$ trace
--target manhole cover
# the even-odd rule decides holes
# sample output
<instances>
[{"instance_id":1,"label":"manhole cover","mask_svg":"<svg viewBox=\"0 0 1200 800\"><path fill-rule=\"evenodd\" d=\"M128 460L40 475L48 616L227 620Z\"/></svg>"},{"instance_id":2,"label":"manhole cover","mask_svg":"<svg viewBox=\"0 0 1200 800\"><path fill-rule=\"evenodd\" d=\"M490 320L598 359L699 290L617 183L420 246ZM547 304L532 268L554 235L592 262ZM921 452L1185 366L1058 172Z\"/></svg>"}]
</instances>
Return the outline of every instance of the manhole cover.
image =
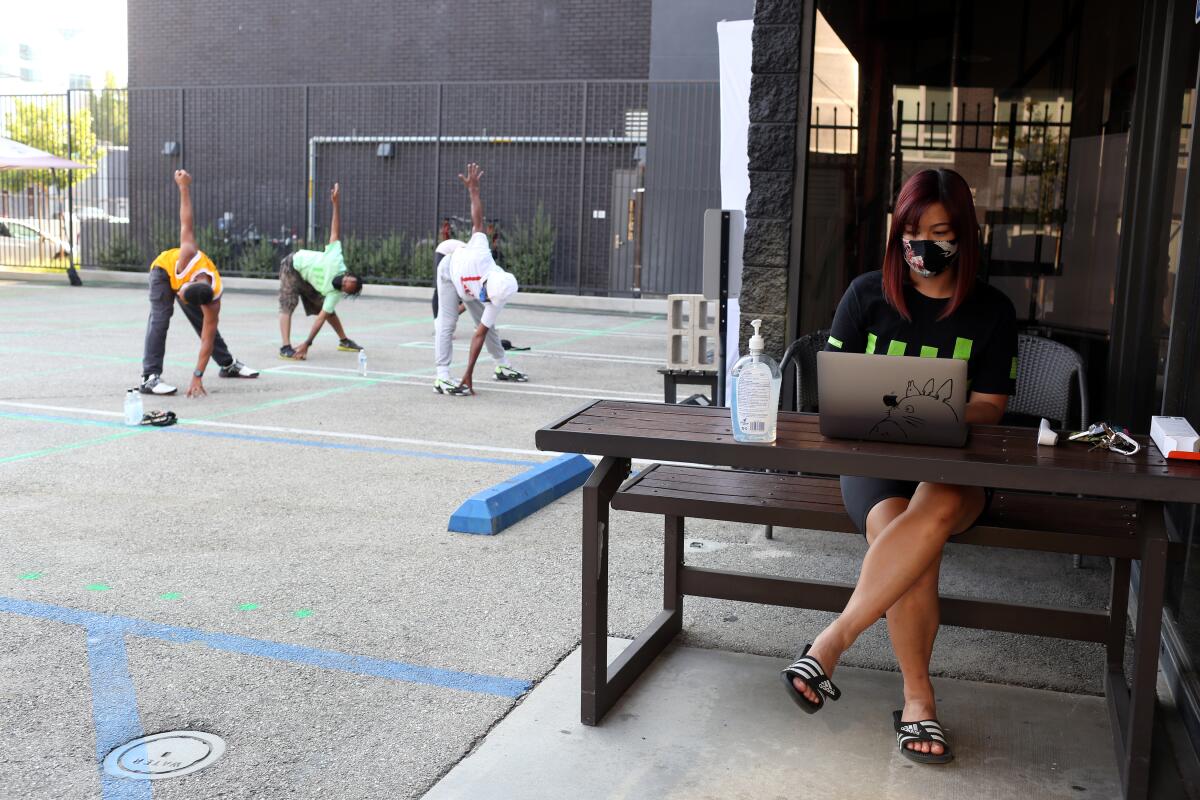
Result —
<instances>
[{"instance_id":1,"label":"manhole cover","mask_svg":"<svg viewBox=\"0 0 1200 800\"><path fill-rule=\"evenodd\" d=\"M104 761L104 769L107 774L118 777L142 780L149 780L178 777L198 771L216 761L225 752L225 742L214 734L196 731L171 731L140 738L119 747L108 754Z\"/></svg>"}]
</instances>

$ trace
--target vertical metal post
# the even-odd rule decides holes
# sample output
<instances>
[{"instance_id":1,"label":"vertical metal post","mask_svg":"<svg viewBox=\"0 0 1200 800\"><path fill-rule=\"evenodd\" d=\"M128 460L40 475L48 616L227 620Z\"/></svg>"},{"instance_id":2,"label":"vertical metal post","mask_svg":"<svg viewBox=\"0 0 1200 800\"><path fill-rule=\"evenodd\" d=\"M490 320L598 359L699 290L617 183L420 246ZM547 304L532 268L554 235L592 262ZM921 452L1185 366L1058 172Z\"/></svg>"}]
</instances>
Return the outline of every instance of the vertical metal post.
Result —
<instances>
[{"instance_id":1,"label":"vertical metal post","mask_svg":"<svg viewBox=\"0 0 1200 800\"><path fill-rule=\"evenodd\" d=\"M1017 112L1017 103L1011 102L1010 107L1008 138L1006 150L1006 157L1002 213L1002 220L1006 223L1009 219L1013 171L1015 158L1015 147Z\"/></svg>"},{"instance_id":2,"label":"vertical metal post","mask_svg":"<svg viewBox=\"0 0 1200 800\"><path fill-rule=\"evenodd\" d=\"M67 219L68 223L68 258L67 273L69 281L72 286L81 286L82 282L74 266L77 255L74 233L74 209L73 182L74 170L67 169L68 187ZM66 94L66 107L68 158L74 158L74 145L71 116L72 116L71 92L69 89Z\"/></svg>"},{"instance_id":3,"label":"vertical metal post","mask_svg":"<svg viewBox=\"0 0 1200 800\"><path fill-rule=\"evenodd\" d=\"M586 211L585 206L586 148L587 131L588 82L582 81L582 104L580 138L579 180L578 185L579 215L577 230L576 269L577 274L576 287L576 294L582 294L582 267L584 219Z\"/></svg>"},{"instance_id":4,"label":"vertical metal post","mask_svg":"<svg viewBox=\"0 0 1200 800\"><path fill-rule=\"evenodd\" d=\"M179 134L179 161L181 169L186 169L186 146L185 89L181 87L179 90L179 114L178 118Z\"/></svg>"},{"instance_id":5,"label":"vertical metal post","mask_svg":"<svg viewBox=\"0 0 1200 800\"><path fill-rule=\"evenodd\" d=\"M717 375L717 386L713 402L714 406L724 406L725 402L726 383L725 364L726 358L725 345L727 334L730 234L730 223L731 215L729 211L723 210L721 216L718 295L719 307L718 334L716 367Z\"/></svg>"},{"instance_id":6,"label":"vertical metal post","mask_svg":"<svg viewBox=\"0 0 1200 800\"><path fill-rule=\"evenodd\" d=\"M440 196L441 192L440 171L442 132L442 115L443 85L440 81L437 85L436 106L435 112L436 118L436 136L434 144L434 173L433 178L434 216L433 221L434 241L437 241L440 219ZM436 287L436 276L434 282Z\"/></svg>"},{"instance_id":7,"label":"vertical metal post","mask_svg":"<svg viewBox=\"0 0 1200 800\"><path fill-rule=\"evenodd\" d=\"M900 189L903 160L902 138L904 119L904 100L897 100L895 133L893 145L893 165L891 199L889 197L889 206L893 205Z\"/></svg>"},{"instance_id":8,"label":"vertical metal post","mask_svg":"<svg viewBox=\"0 0 1200 800\"><path fill-rule=\"evenodd\" d=\"M309 237L312 227L310 199L313 195L313 184L314 176L311 170L311 161L305 156L305 179L304 183L305 199L305 221L304 228L306 235L305 246L310 247ZM303 136L305 152L308 148L310 137L310 86L306 84L303 88ZM303 154L307 157L307 151Z\"/></svg>"}]
</instances>

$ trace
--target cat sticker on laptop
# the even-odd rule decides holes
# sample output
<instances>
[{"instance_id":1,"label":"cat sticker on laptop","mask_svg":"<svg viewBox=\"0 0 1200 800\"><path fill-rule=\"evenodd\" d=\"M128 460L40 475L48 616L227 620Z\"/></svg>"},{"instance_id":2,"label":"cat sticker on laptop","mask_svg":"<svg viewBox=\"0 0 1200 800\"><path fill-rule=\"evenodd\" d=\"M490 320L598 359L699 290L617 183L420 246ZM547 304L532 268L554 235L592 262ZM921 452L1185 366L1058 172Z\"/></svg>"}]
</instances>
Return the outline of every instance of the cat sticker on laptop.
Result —
<instances>
[{"instance_id":1,"label":"cat sticker on laptop","mask_svg":"<svg viewBox=\"0 0 1200 800\"><path fill-rule=\"evenodd\" d=\"M821 434L830 437L916 444L961 446L966 442L965 392L954 388L967 386L967 361L960 359L941 359L825 351L818 353L818 386Z\"/></svg>"}]
</instances>

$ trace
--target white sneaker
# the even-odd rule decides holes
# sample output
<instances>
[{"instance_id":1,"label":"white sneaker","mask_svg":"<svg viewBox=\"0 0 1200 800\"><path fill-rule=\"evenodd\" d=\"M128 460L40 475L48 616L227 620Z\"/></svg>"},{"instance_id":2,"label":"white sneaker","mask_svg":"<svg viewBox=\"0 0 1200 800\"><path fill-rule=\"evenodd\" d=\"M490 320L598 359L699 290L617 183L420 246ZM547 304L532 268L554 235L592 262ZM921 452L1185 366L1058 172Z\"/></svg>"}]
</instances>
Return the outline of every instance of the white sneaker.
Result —
<instances>
[{"instance_id":1,"label":"white sneaker","mask_svg":"<svg viewBox=\"0 0 1200 800\"><path fill-rule=\"evenodd\" d=\"M435 392L446 395L457 396L464 396L468 394L466 387L452 379L436 378L434 386Z\"/></svg>"},{"instance_id":2,"label":"white sneaker","mask_svg":"<svg viewBox=\"0 0 1200 800\"><path fill-rule=\"evenodd\" d=\"M219 373L220 377L227 378L255 378L259 376L259 371L251 369L239 361L235 361L229 365L220 368Z\"/></svg>"},{"instance_id":3,"label":"white sneaker","mask_svg":"<svg viewBox=\"0 0 1200 800\"><path fill-rule=\"evenodd\" d=\"M139 387L139 391L143 394L160 395L171 395L176 393L177 388L161 381L160 376L155 373L144 378Z\"/></svg>"}]
</instances>

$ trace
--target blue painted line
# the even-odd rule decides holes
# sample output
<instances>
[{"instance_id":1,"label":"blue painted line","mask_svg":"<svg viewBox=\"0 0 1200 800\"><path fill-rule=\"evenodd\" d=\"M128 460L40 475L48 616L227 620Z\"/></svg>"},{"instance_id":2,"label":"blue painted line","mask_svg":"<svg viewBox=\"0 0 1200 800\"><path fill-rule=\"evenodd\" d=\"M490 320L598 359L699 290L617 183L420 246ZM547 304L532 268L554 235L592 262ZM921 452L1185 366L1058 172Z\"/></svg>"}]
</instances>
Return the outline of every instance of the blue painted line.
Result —
<instances>
[{"instance_id":1,"label":"blue painted line","mask_svg":"<svg viewBox=\"0 0 1200 800\"><path fill-rule=\"evenodd\" d=\"M520 466L530 466L542 463L538 461L436 453L424 451L330 442L284 437L277 437L198 429L184 424L151 430L145 429L147 433L156 432L238 440L358 452L464 462ZM118 422L6 411L0 413L0 418L6 418L128 430L136 430Z\"/></svg>"},{"instance_id":2,"label":"blue painted line","mask_svg":"<svg viewBox=\"0 0 1200 800\"><path fill-rule=\"evenodd\" d=\"M103 614L13 598L0 597L0 611L86 627L93 633L128 634L178 643L200 643L219 650L364 675L477 693L513 698L519 697L531 688L531 682L516 679L454 671L307 647L156 623L118 615Z\"/></svg>"},{"instance_id":3,"label":"blue painted line","mask_svg":"<svg viewBox=\"0 0 1200 800\"><path fill-rule=\"evenodd\" d=\"M108 753L123 744L144 735L138 711L135 689L129 671L123 632L110 626L87 629L87 644L97 762L99 766L103 800L151 800L152 793L149 781L116 778L103 772L103 762Z\"/></svg>"},{"instance_id":4,"label":"blue painted line","mask_svg":"<svg viewBox=\"0 0 1200 800\"><path fill-rule=\"evenodd\" d=\"M480 492L467 499L451 517L448 528L452 532L493 535L526 517L585 483L594 466L582 455L566 454L541 464L508 480Z\"/></svg>"}]
</instances>

